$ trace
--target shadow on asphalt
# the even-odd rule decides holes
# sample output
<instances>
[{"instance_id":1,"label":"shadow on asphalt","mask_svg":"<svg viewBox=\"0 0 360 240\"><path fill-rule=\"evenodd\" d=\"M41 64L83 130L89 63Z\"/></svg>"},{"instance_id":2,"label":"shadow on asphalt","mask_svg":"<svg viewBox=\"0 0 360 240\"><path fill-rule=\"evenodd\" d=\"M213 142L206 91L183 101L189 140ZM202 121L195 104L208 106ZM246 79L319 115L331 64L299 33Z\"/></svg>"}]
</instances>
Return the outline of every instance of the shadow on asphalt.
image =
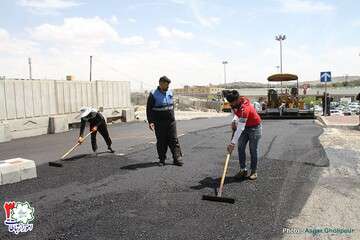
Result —
<instances>
[{"instance_id":1,"label":"shadow on asphalt","mask_svg":"<svg viewBox=\"0 0 360 240\"><path fill-rule=\"evenodd\" d=\"M88 154L80 154L73 156L72 157L63 159L62 161L74 161L84 158L91 157L95 157L104 155L109 154L113 154L108 151L105 151L101 152L97 152L96 156L94 153Z\"/></svg>"},{"instance_id":2,"label":"shadow on asphalt","mask_svg":"<svg viewBox=\"0 0 360 240\"><path fill-rule=\"evenodd\" d=\"M216 178L216 179L209 177L207 177L200 181L199 180L199 185L189 187L194 190L201 190L205 188L210 188L214 190L216 196L217 194L217 189L218 189L220 184L221 178ZM226 177L224 183L224 185L229 184L236 182L239 183L248 180L247 178L240 178L230 177Z\"/></svg>"},{"instance_id":3,"label":"shadow on asphalt","mask_svg":"<svg viewBox=\"0 0 360 240\"><path fill-rule=\"evenodd\" d=\"M143 163L133 164L121 167L120 169L125 170L134 170L146 168L155 167L162 167L159 164L159 162L147 162ZM170 163L165 163L165 166L173 165L174 167L174 164Z\"/></svg>"},{"instance_id":4,"label":"shadow on asphalt","mask_svg":"<svg viewBox=\"0 0 360 240\"><path fill-rule=\"evenodd\" d=\"M143 163L133 164L121 167L120 169L130 170L134 170L146 168L155 167L155 166L157 167L159 166L158 162L147 162Z\"/></svg>"}]
</instances>

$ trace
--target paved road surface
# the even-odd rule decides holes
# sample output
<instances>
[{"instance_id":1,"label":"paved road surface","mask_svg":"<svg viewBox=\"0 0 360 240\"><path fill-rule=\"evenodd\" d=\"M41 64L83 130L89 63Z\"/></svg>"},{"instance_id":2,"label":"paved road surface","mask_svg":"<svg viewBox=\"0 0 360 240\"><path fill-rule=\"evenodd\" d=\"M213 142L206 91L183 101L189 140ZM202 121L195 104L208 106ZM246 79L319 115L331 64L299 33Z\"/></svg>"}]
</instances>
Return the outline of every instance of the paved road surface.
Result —
<instances>
[{"instance_id":1,"label":"paved road surface","mask_svg":"<svg viewBox=\"0 0 360 240\"><path fill-rule=\"evenodd\" d=\"M30 159L35 161L37 165L49 162L50 161L59 159L68 149L75 145L79 133L79 129L72 129L71 131L53 135L44 135L35 137L19 139L5 143L0 143L0 160L18 157ZM141 122L136 122L132 123L125 123L110 125L109 126L110 135L113 141L113 148L119 153L127 153L133 150L137 145L156 141L155 134L148 129L147 123ZM178 121L178 134L181 135L195 130L204 129L216 126L221 126L229 122L231 117L223 118L201 119L196 119L189 121ZM91 152L90 136L83 145L75 151L75 154L86 154ZM102 137L98 135L97 140L100 152L106 150L106 146Z\"/></svg>"},{"instance_id":2,"label":"paved road surface","mask_svg":"<svg viewBox=\"0 0 360 240\"><path fill-rule=\"evenodd\" d=\"M311 120L295 120L265 121L263 125L263 137L261 141L261 157L258 171L259 177L257 181L235 180L232 176L236 174L239 168L236 154L230 164L226 182L224 196L236 198L235 204L201 201L202 194L214 194L223 167L225 143L229 139L230 131L228 126L221 126L213 123L220 120L205 120L211 128L206 129L204 122L201 130L190 132L179 139L183 148L185 165L181 167L170 165L159 167L154 164L155 148L154 144L144 144L136 146L123 157L106 153L96 157L81 154L64 163L64 168L53 168L43 164L38 167L38 178L24 182L0 187L1 202L7 200L30 201L36 212L33 232L16 237L7 233L5 226L0 228L0 239L282 239L282 228L287 226L287 220L298 215L316 182L321 168L329 164L318 139L323 130ZM199 119L182 123L197 128L196 124ZM37 144L41 144L41 139L50 139L46 136L37 138ZM135 124L131 126L133 134L138 134ZM54 142L66 138L59 135ZM5 217L0 215L1 220Z\"/></svg>"}]
</instances>

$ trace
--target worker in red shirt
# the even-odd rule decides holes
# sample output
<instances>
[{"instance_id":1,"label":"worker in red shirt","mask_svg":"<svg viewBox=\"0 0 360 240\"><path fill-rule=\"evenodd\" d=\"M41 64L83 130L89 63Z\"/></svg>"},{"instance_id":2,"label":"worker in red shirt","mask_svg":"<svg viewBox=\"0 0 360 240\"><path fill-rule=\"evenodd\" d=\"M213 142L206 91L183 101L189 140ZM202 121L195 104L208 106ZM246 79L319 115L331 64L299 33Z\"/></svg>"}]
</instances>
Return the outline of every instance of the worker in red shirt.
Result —
<instances>
[{"instance_id":1,"label":"worker in red shirt","mask_svg":"<svg viewBox=\"0 0 360 240\"><path fill-rule=\"evenodd\" d=\"M233 136L231 142L228 146L228 152L231 154L235 147L236 143L238 143L238 151L240 167L240 172L235 176L238 178L243 178L248 176L246 165L246 155L245 151L247 143L249 142L249 146L251 158L251 163L250 167L251 171L249 177L250 180L254 180L257 179L257 172L256 174L259 149L259 141L261 137L262 133L262 121L255 108L251 103L250 100L244 97L240 97L238 92L236 90L232 90L226 97L227 100L230 104L234 114L234 117L232 122Z\"/></svg>"}]
</instances>

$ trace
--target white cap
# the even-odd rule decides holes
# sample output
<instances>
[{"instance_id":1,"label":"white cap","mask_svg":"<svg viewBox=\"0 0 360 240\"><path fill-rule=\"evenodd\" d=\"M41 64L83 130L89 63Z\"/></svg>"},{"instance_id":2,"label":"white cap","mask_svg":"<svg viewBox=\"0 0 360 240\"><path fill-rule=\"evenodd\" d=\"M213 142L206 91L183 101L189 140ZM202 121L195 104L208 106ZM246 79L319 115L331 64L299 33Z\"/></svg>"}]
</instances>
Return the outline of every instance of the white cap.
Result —
<instances>
[{"instance_id":1,"label":"white cap","mask_svg":"<svg viewBox=\"0 0 360 240\"><path fill-rule=\"evenodd\" d=\"M80 112L80 118L86 117L87 116L92 112L96 112L98 111L94 108L90 107L81 107Z\"/></svg>"}]
</instances>

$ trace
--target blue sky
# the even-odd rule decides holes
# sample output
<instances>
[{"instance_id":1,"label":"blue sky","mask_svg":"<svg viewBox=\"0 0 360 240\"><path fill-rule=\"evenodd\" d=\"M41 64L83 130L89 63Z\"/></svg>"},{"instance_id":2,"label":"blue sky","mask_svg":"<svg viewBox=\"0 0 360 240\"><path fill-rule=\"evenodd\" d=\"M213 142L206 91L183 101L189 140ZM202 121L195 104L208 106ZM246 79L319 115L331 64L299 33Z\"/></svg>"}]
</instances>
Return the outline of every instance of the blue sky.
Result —
<instances>
[{"instance_id":1,"label":"blue sky","mask_svg":"<svg viewBox=\"0 0 360 240\"><path fill-rule=\"evenodd\" d=\"M94 78L102 80L130 80L133 89L137 89L143 84L144 88L149 89L155 86L159 77L164 74L173 79L174 86L215 84L223 82L223 70L222 61L227 60L228 81L243 81L266 82L266 77L276 71L279 64L279 46L274 36L280 33L286 34L287 38L284 43L284 71L298 74L301 80L318 80L320 71L329 70L335 75L360 75L360 18L358 14L360 2L347 0L340 1L330 0L260 0L256 1L224 0L142 0L138 1L56 0L1 0L2 13L0 17L0 76L24 78L28 76L27 58L31 56L33 64L33 78L64 79L66 75L74 75L79 80L87 80L89 73L89 56L93 54L94 70Z\"/></svg>"}]
</instances>

